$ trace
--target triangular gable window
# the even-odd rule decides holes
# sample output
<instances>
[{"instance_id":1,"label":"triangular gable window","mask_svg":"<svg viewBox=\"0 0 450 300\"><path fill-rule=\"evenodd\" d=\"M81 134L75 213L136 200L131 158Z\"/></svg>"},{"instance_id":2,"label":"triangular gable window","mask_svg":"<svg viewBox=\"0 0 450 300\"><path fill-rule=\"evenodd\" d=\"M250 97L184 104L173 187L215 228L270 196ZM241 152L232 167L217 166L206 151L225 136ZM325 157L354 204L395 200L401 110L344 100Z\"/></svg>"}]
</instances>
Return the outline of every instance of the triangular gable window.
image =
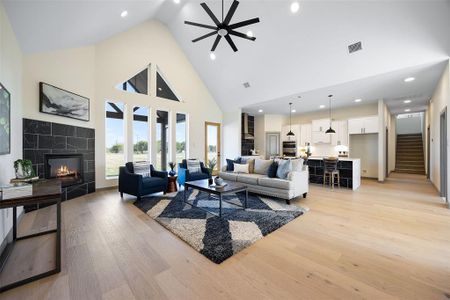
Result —
<instances>
[{"instance_id":1,"label":"triangular gable window","mask_svg":"<svg viewBox=\"0 0 450 300\"><path fill-rule=\"evenodd\" d=\"M167 81L163 76L159 70L157 70L156 75L156 84L157 88L156 92L156 96L162 98L175 101L180 101L179 99L174 92L167 82Z\"/></svg>"},{"instance_id":2,"label":"triangular gable window","mask_svg":"<svg viewBox=\"0 0 450 300\"><path fill-rule=\"evenodd\" d=\"M146 68L128 80L116 86L117 89L133 93L143 94L148 95L148 68Z\"/></svg>"}]
</instances>

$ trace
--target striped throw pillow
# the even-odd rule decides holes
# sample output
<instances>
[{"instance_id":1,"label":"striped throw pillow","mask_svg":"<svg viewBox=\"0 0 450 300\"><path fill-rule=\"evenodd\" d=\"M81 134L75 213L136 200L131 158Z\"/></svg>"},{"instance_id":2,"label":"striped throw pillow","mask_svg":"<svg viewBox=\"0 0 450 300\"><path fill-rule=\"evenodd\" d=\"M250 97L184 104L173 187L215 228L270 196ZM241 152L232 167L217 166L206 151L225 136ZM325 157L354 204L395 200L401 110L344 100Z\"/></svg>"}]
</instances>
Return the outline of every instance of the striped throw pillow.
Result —
<instances>
[{"instance_id":1,"label":"striped throw pillow","mask_svg":"<svg viewBox=\"0 0 450 300\"><path fill-rule=\"evenodd\" d=\"M200 162L197 160L187 160L187 168L190 174L191 173L201 173L201 169Z\"/></svg>"},{"instance_id":2,"label":"striped throw pillow","mask_svg":"<svg viewBox=\"0 0 450 300\"><path fill-rule=\"evenodd\" d=\"M140 175L141 175L144 177L151 177L150 162L146 162L145 161L141 162L135 162L133 163L134 173Z\"/></svg>"}]
</instances>

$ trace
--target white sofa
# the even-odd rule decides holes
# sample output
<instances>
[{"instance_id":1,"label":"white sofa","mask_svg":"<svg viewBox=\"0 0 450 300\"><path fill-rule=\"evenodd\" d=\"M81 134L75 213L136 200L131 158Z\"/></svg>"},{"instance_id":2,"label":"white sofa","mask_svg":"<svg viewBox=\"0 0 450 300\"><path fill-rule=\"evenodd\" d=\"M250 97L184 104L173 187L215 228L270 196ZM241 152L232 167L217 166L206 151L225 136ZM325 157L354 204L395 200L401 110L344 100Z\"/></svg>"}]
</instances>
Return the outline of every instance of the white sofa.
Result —
<instances>
[{"instance_id":1,"label":"white sofa","mask_svg":"<svg viewBox=\"0 0 450 300\"><path fill-rule=\"evenodd\" d=\"M253 193L284 199L288 205L290 204L290 200L300 196L306 197L309 190L309 174L307 166L303 166L303 171L293 171L289 173L287 179L270 178L266 175L251 173L253 174L237 173L226 171L226 165L218 175L223 179L229 181L235 181L248 185L248 191Z\"/></svg>"}]
</instances>

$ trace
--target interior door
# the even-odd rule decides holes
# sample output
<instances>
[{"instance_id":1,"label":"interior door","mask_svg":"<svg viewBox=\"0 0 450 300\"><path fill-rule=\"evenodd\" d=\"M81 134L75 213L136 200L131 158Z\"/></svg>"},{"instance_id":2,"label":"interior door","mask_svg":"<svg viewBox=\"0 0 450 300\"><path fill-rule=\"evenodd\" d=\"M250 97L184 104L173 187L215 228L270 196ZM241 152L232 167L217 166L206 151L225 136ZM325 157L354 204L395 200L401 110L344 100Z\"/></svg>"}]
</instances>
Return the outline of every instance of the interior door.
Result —
<instances>
[{"instance_id":1,"label":"interior door","mask_svg":"<svg viewBox=\"0 0 450 300\"><path fill-rule=\"evenodd\" d=\"M220 149L221 149L220 142L220 135L221 123L205 122L205 163L206 167L215 162L215 165L213 169L213 173L214 175L218 173L220 169L221 158Z\"/></svg>"},{"instance_id":2,"label":"interior door","mask_svg":"<svg viewBox=\"0 0 450 300\"><path fill-rule=\"evenodd\" d=\"M272 156L279 156L280 154L280 134L278 133L267 133L266 136L266 142L267 140L266 147L266 157L269 158Z\"/></svg>"}]
</instances>

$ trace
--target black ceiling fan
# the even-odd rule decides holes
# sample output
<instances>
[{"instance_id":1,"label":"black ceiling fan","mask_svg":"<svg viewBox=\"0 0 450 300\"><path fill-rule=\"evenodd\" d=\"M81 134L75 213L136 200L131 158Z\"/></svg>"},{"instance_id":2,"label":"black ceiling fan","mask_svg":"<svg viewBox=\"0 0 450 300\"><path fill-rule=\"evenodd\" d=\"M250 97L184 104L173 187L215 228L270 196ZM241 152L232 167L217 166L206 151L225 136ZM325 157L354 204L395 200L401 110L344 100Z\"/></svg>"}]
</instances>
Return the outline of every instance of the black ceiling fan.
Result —
<instances>
[{"instance_id":1,"label":"black ceiling fan","mask_svg":"<svg viewBox=\"0 0 450 300\"><path fill-rule=\"evenodd\" d=\"M238 51L236 46L230 36L231 35L250 40L255 42L256 38L245 34L234 30L236 29L256 23L260 22L259 18L255 18L233 24L230 24L232 18L235 13L240 1L234 0L227 14L224 19L224 0L222 0L222 21L220 22L218 18L215 16L206 3L201 3L201 5L206 12L211 18L215 25L211 25L203 24L187 21L185 21L185 24L209 29L213 30L213 31L191 41L194 43L204 39L212 36L217 35L217 36L210 51L214 52L220 41L223 36L235 52Z\"/></svg>"}]
</instances>

